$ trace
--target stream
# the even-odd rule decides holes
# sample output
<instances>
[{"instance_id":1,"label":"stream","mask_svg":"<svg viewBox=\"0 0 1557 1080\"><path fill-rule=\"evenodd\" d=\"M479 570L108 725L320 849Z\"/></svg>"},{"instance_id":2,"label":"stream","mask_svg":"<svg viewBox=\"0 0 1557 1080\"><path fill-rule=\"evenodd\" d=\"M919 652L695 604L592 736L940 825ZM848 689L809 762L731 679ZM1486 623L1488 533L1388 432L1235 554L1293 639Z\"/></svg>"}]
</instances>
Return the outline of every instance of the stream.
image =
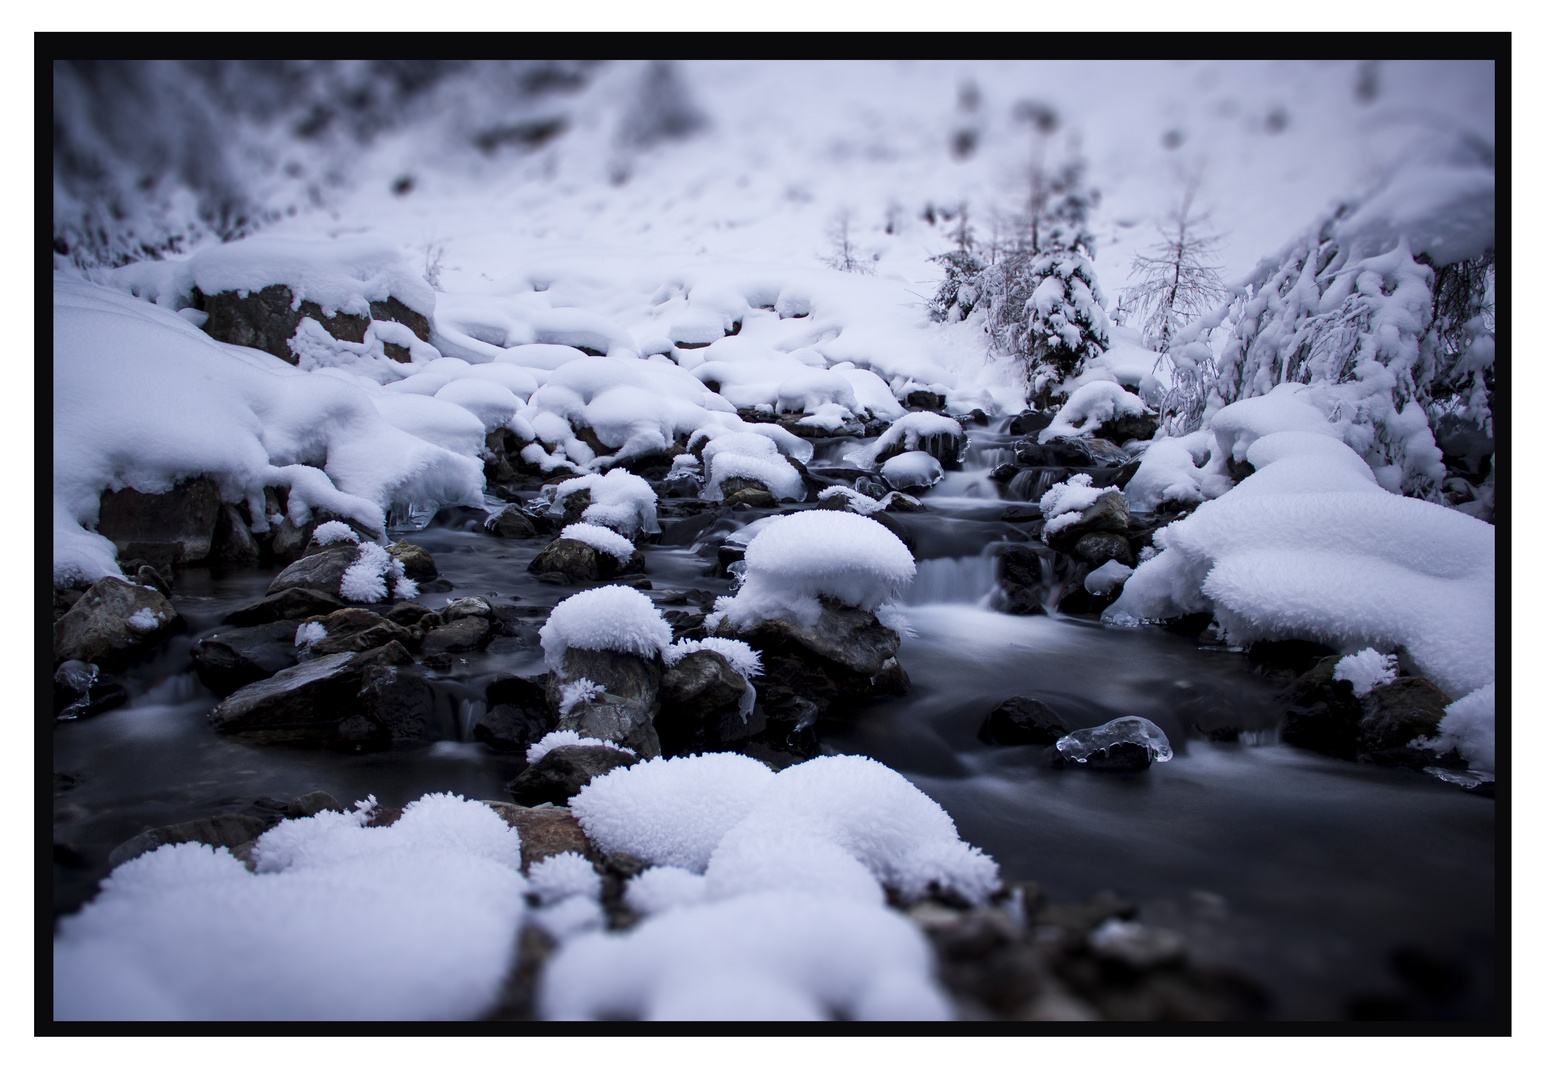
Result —
<instances>
[{"instance_id":1,"label":"stream","mask_svg":"<svg viewBox=\"0 0 1557 1080\"><path fill-rule=\"evenodd\" d=\"M1076 902L1105 889L1139 903L1141 919L1184 933L1198 958L1242 971L1270 990L1272 1019L1383 1017L1406 1002L1415 1016L1489 1020L1498 1012L1498 804L1421 773L1334 760L1278 742L1281 685L1257 674L1246 654L1153 629L1103 629L1095 617L1002 614L993 607L998 544L1030 540L1035 523L1001 519L1014 503L988 473L1010 457L1009 436L975 428L964 464L924 498L925 512L894 516L914 540L919 575L903 600L917 635L905 638L897 657L913 682L910 694L831 714L819 730L823 753L865 754L899 771L951 813L963 838L994 856L1008 881L1036 880L1054 901ZM480 510L446 509L420 531L390 530L428 549L455 591L419 598L432 607L467 594L487 597L517 633L433 676L444 738L423 748L356 754L248 744L215 734L205 720L218 699L198 682L189 659L189 646L232 609L261 597L276 570L182 567L173 583L173 602L189 626L121 679L132 693L128 706L54 729L55 913L73 911L93 895L112 848L147 828L328 790L345 805L369 795L398 806L432 790L499 800L525 760L470 740L488 682L501 673L538 674L544 670L537 633L552 605L583 587L541 584L525 568L548 540L504 540L482 532ZM988 745L977 736L992 707L1015 694L1040 698L1077 727L1132 713L1152 719L1168 734L1175 756L1143 773L1109 774L1053 769L1048 747ZM716 511L676 518L674 500L662 500L662 536L645 553L656 602L696 589L727 595L736 585L720 568L717 548L736 530L774 511ZM1210 742L1194 725L1212 713L1240 729L1236 741ZM853 439L821 442L811 471L841 466Z\"/></svg>"}]
</instances>

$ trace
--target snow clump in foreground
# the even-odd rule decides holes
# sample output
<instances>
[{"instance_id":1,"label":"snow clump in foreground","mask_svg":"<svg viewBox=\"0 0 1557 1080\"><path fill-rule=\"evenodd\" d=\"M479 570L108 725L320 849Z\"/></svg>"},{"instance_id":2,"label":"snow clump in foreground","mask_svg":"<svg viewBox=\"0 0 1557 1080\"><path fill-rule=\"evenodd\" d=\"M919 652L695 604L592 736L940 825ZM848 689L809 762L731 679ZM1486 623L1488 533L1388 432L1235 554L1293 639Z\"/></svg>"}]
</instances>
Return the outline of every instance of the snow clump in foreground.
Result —
<instances>
[{"instance_id":1,"label":"snow clump in foreground","mask_svg":"<svg viewBox=\"0 0 1557 1080\"><path fill-rule=\"evenodd\" d=\"M778 518L751 540L746 550L747 575L736 596L718 599L707 623L711 631L726 617L738 629L748 628L765 619L789 616L811 625L820 617L823 596L876 614L911 584L916 572L915 560L904 544L882 524L848 511L812 510Z\"/></svg>"},{"instance_id":2,"label":"snow clump in foreground","mask_svg":"<svg viewBox=\"0 0 1557 1080\"><path fill-rule=\"evenodd\" d=\"M1397 660L1370 648L1343 657L1337 662L1333 677L1335 681L1347 681L1351 683L1355 696L1360 697L1368 693L1376 687L1392 683L1398 677Z\"/></svg>"},{"instance_id":3,"label":"snow clump in foreground","mask_svg":"<svg viewBox=\"0 0 1557 1080\"><path fill-rule=\"evenodd\" d=\"M568 648L629 653L656 659L671 642L672 630L647 596L635 589L620 585L606 585L583 591L561 601L554 609L539 633L547 664L554 673L560 674L563 657Z\"/></svg>"},{"instance_id":4,"label":"snow clump in foreground","mask_svg":"<svg viewBox=\"0 0 1557 1080\"><path fill-rule=\"evenodd\" d=\"M222 848L190 843L163 846L117 867L82 911L61 920L54 947L54 1017L63 1020L214 1020L237 1019L360 1020L471 1019L495 1005L509 968L513 944L525 917L518 834L487 806L458 797L434 794L418 799L389 827L366 828L371 799L353 813L323 811L313 817L283 821L255 844L256 874Z\"/></svg>"},{"instance_id":5,"label":"snow clump in foreground","mask_svg":"<svg viewBox=\"0 0 1557 1080\"><path fill-rule=\"evenodd\" d=\"M817 758L774 774L742 754L724 753L687 758L653 759L598 777L570 801L575 815L598 847L658 863L629 887L628 903L650 917L627 934L585 933L566 942L543 977L542 1012L552 1019L630 1015L656 1019L732 1017L815 1019L838 1013L857 1019L949 1019L952 1011L933 979L933 962L925 939L906 917L886 906L886 887L911 901L935 887L981 903L998 887L998 870L990 858L960 840L950 816L903 777L871 759L850 756Z\"/></svg>"}]
</instances>

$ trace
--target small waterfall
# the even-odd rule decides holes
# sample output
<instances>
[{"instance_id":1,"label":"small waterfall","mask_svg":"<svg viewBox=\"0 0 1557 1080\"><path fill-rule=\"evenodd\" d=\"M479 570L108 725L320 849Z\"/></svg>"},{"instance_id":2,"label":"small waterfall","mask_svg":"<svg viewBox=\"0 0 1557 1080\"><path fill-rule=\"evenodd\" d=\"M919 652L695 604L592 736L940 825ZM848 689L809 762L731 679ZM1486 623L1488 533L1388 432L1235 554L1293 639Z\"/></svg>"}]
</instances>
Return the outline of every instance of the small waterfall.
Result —
<instances>
[{"instance_id":1,"label":"small waterfall","mask_svg":"<svg viewBox=\"0 0 1557 1080\"><path fill-rule=\"evenodd\" d=\"M905 603L910 606L955 603L981 605L996 587L996 559L995 555L981 554L972 556L929 559L919 563L916 576L905 597Z\"/></svg>"},{"instance_id":2,"label":"small waterfall","mask_svg":"<svg viewBox=\"0 0 1557 1080\"><path fill-rule=\"evenodd\" d=\"M1066 479L1074 470L1062 467L1024 469L1011 479L1008 486L1012 498L1033 502L1038 501L1053 485Z\"/></svg>"},{"instance_id":3,"label":"small waterfall","mask_svg":"<svg viewBox=\"0 0 1557 1080\"><path fill-rule=\"evenodd\" d=\"M193 701L208 693L193 671L167 676L148 688L141 700L146 704L167 705L176 705Z\"/></svg>"},{"instance_id":4,"label":"small waterfall","mask_svg":"<svg viewBox=\"0 0 1557 1080\"><path fill-rule=\"evenodd\" d=\"M472 741L474 728L485 717L487 710L486 702L479 699L465 699L458 702L458 729L460 742Z\"/></svg>"}]
</instances>

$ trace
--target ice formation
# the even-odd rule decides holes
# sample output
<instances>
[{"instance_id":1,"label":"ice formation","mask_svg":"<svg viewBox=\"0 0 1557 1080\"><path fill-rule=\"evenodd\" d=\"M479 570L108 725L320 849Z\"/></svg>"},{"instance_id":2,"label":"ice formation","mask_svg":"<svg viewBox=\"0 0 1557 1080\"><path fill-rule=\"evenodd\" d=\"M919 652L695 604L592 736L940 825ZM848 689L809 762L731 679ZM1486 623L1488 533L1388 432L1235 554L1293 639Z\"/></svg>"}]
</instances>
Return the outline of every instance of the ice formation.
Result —
<instances>
[{"instance_id":1,"label":"ice formation","mask_svg":"<svg viewBox=\"0 0 1557 1080\"><path fill-rule=\"evenodd\" d=\"M1335 666L1334 680L1351 682L1354 695L1361 697L1378 686L1391 684L1399 674L1395 657L1384 655L1373 649L1368 648L1341 658Z\"/></svg>"},{"instance_id":2,"label":"ice formation","mask_svg":"<svg viewBox=\"0 0 1557 1080\"><path fill-rule=\"evenodd\" d=\"M1054 749L1074 762L1084 762L1094 754L1119 744L1131 744L1141 746L1151 751L1155 760L1164 761L1173 758L1173 752L1165 733L1151 721L1135 715L1117 718L1102 725L1073 732L1057 741Z\"/></svg>"}]
</instances>

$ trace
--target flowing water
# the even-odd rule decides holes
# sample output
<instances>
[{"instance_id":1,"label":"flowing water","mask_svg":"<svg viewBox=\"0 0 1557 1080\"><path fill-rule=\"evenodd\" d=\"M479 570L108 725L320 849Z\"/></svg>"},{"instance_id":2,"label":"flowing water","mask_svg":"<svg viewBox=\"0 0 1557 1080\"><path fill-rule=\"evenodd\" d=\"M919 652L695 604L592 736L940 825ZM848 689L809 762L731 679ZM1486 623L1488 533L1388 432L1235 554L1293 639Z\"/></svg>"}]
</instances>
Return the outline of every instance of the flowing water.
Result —
<instances>
[{"instance_id":1,"label":"flowing water","mask_svg":"<svg viewBox=\"0 0 1557 1080\"><path fill-rule=\"evenodd\" d=\"M1031 539L1031 504L1004 501L988 470L1012 457L1006 437L975 429L963 470L950 472L917 513L896 515L914 542L920 571L904 601L917 635L905 638L898 657L913 681L912 693L829 718L821 728L823 752L867 754L900 771L952 814L963 837L998 859L1007 880L1037 880L1054 900L1074 902L1106 888L1140 903L1143 918L1186 934L1198 959L1245 971L1271 990L1276 1018L1333 1019L1406 1004L1416 1016L1479 1019L1495 1016L1498 999L1498 804L1422 774L1335 761L1278 743L1279 686L1255 674L1246 656L1154 630L1104 630L1094 619L1000 614L995 551L1004 543ZM252 746L214 734L204 719L217 700L192 674L188 646L232 609L262 595L273 571L181 570L173 601L190 627L127 677L132 699L127 707L54 729L55 800L56 912L72 910L92 894L113 847L144 829L325 789L346 803L369 796L397 806L431 790L499 800L524 755L497 753L470 738L484 710L484 685L500 673L537 674L545 669L536 634L552 604L577 589L538 583L524 568L545 542L500 540L480 531L481 512L445 511L411 538L431 552L455 591L424 602L482 594L501 608L518 634L434 677L444 739L424 748L363 754ZM1133 713L1154 720L1173 742L1174 758L1135 775L1052 769L1047 748L991 746L977 736L994 705L1016 694L1040 697L1075 726ZM662 602L693 589L728 594L735 582L720 570L720 543L764 513L718 511L684 519L664 516L665 534L646 554L651 597ZM1213 725L1238 728L1238 741L1213 743L1198 732ZM841 446L823 446L816 465L837 462Z\"/></svg>"}]
</instances>

